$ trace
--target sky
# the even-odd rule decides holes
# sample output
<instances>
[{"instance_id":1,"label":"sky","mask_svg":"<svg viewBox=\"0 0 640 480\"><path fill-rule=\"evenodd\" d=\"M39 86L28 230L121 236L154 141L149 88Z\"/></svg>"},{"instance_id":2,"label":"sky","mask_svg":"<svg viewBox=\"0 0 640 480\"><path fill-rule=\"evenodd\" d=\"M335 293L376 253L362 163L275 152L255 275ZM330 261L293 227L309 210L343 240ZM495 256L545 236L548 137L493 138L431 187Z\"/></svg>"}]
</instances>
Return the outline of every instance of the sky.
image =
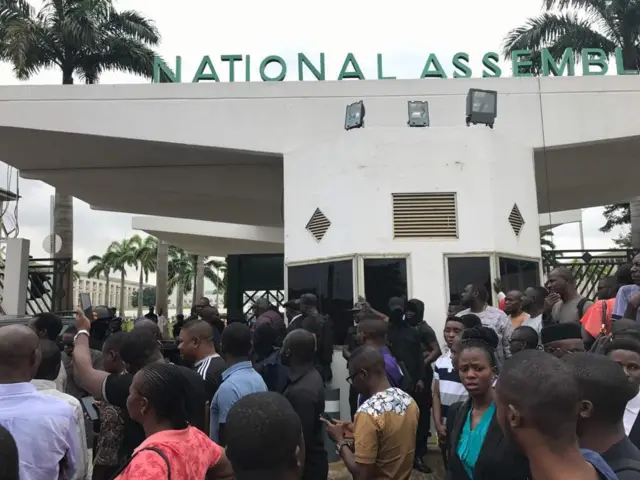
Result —
<instances>
[{"instance_id":1,"label":"sky","mask_svg":"<svg viewBox=\"0 0 640 480\"><path fill-rule=\"evenodd\" d=\"M435 53L449 72L449 59L457 52L469 52L472 70L479 72L483 53L490 51L500 52L503 38L508 31L540 12L541 0L492 0L488 2L461 0L454 2L429 2L422 0L396 0L390 8L379 8L369 0L325 0L317 3L291 0L214 2L210 0L183 0L179 3L155 0L115 0L119 10L133 9L154 20L162 36L158 52L170 65L174 65L176 54L182 57L185 82L193 75L203 55L211 55L222 82L228 79L227 69L218 58L225 54L250 54L254 64L253 78L258 79L257 65L266 55L280 55L290 63L290 77L297 77L295 57L298 52L306 53L313 62L322 51L326 54L327 79L336 78L347 52L353 53L367 78L374 78L377 70L376 54L381 53L384 59L384 74L401 78L418 78L429 53ZM131 215L94 211L84 202L76 200L74 206L75 238L75 257L81 270L87 269L86 260L90 255L103 253L110 243L138 233L131 230ZM18 209L19 235L30 240L33 257L46 257L42 244L50 229L49 204L53 189L43 182L20 179L19 184L21 198ZM591 208L582 212L585 248L609 248L616 233L604 235L597 230L603 223L602 208ZM580 248L578 224L559 226L554 232L557 249ZM105 73L100 80L102 84L143 83L147 80L120 73ZM61 72L52 70L41 72L24 84L56 84L61 82ZM21 84L14 78L10 65L0 63L0 84ZM17 174L8 175L5 165L0 171L0 186L16 190ZM43 2L32 0L38 9ZM104 226L96 231L95 225Z\"/></svg>"}]
</instances>

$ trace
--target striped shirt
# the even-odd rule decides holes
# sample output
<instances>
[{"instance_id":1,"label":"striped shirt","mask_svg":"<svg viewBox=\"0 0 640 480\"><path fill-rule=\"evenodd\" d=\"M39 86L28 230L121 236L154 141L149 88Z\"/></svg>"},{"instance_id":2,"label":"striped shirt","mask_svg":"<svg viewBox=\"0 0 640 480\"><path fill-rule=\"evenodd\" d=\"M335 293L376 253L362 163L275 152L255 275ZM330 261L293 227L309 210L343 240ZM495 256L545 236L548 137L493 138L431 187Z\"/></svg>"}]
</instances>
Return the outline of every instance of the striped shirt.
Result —
<instances>
[{"instance_id":1,"label":"striped shirt","mask_svg":"<svg viewBox=\"0 0 640 480\"><path fill-rule=\"evenodd\" d=\"M205 387L205 392L207 401L211 401L221 382L222 373L227 367L226 363L218 353L207 356L194 364L193 369L201 376L204 381Z\"/></svg>"},{"instance_id":2,"label":"striped shirt","mask_svg":"<svg viewBox=\"0 0 640 480\"><path fill-rule=\"evenodd\" d=\"M439 381L439 386L442 418L446 418L448 409L451 405L457 402L466 400L468 396L467 392L461 381L457 372L453 367L450 350L443 346L444 353L434 362L434 381Z\"/></svg>"}]
</instances>

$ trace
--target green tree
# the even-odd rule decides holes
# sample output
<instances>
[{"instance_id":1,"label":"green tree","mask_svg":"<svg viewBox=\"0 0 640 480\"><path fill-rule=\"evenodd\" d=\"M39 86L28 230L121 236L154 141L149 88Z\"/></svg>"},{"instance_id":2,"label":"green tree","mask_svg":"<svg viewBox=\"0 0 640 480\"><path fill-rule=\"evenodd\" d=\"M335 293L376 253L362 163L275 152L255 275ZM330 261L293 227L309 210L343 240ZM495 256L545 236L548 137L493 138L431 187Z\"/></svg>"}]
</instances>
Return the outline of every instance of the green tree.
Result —
<instances>
[{"instance_id":1,"label":"green tree","mask_svg":"<svg viewBox=\"0 0 640 480\"><path fill-rule=\"evenodd\" d=\"M171 246L169 250L168 281L168 292L170 296L175 289L177 293L176 305L177 303L177 313L182 313L184 301L184 295L195 291L196 273L196 266L197 256L186 253L185 250L175 246ZM204 266L204 275L205 279L209 279L214 285L224 285L224 281L223 273L226 269L226 263L213 259L207 260L205 257Z\"/></svg>"},{"instance_id":2,"label":"green tree","mask_svg":"<svg viewBox=\"0 0 640 480\"><path fill-rule=\"evenodd\" d=\"M112 0L46 0L38 12L25 0L0 0L0 60L12 63L15 76L21 80L28 80L43 69L60 68L62 84L74 84L74 77L88 84L98 83L100 75L105 71L112 70L121 71L152 78L155 52L152 48L159 44L160 36L154 22L134 11L116 11ZM54 231L61 239L61 248L55 258L73 258L73 198L56 189L54 212ZM68 298L66 308L73 308L73 299ZM71 277L64 282L68 285L72 285Z\"/></svg>"},{"instance_id":3,"label":"green tree","mask_svg":"<svg viewBox=\"0 0 640 480\"><path fill-rule=\"evenodd\" d=\"M108 250L113 256L113 261L112 270L116 272L120 273L121 278L119 306L119 313L122 318L125 314L125 291L126 269L129 267L137 267L136 253L142 242L140 235L134 235L133 237L127 238L119 242L115 241L109 246Z\"/></svg>"},{"instance_id":4,"label":"green tree","mask_svg":"<svg viewBox=\"0 0 640 480\"><path fill-rule=\"evenodd\" d=\"M556 246L553 240L554 234L552 230L546 230L542 232L541 231L540 240L542 250L555 250Z\"/></svg>"},{"instance_id":5,"label":"green tree","mask_svg":"<svg viewBox=\"0 0 640 480\"><path fill-rule=\"evenodd\" d=\"M133 307L138 308L142 305L142 307L148 307L156 305L156 288L154 287L147 286L142 289L142 296L138 295L138 291L137 290L132 298L132 303ZM142 304L138 303L140 298L142 298Z\"/></svg>"},{"instance_id":6,"label":"green tree","mask_svg":"<svg viewBox=\"0 0 640 480\"><path fill-rule=\"evenodd\" d=\"M137 294L137 301L138 317L142 317L142 311L144 302L142 297L144 293L143 284L149 281L148 280L149 273L155 272L157 268L157 259L158 243L156 238L151 236L146 236L137 246L135 254L135 259L139 273L139 284Z\"/></svg>"},{"instance_id":7,"label":"green tree","mask_svg":"<svg viewBox=\"0 0 640 480\"><path fill-rule=\"evenodd\" d=\"M104 277L105 281L105 305L109 307L111 306L110 291L110 275L113 269L114 261L114 252L107 250L102 256L96 255L92 255L87 260L87 264L92 265L87 275L90 278L97 278Z\"/></svg>"},{"instance_id":8,"label":"green tree","mask_svg":"<svg viewBox=\"0 0 640 480\"><path fill-rule=\"evenodd\" d=\"M503 53L509 59L515 50L532 50L533 69L529 73L540 73L541 48L547 48L556 61L560 59L566 48L574 48L576 62L580 59L584 48L600 48L610 57L614 56L616 48L622 48L622 62L625 69L638 71L640 67L640 2L625 0L544 0L542 13L536 17L530 18L521 26L510 31L505 38ZM631 239L635 248L640 248L640 196L627 203L616 204L607 206L605 212L606 222L601 231L608 232L615 226L631 223Z\"/></svg>"}]
</instances>

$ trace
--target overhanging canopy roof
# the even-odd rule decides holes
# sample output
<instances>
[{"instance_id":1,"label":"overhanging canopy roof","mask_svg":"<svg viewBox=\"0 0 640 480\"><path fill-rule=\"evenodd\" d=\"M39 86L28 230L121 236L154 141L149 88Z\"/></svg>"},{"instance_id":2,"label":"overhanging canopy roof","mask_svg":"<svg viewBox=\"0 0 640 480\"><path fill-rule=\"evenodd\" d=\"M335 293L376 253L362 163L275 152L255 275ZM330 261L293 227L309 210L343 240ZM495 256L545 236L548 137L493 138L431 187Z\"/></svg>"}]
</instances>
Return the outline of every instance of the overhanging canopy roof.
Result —
<instances>
[{"instance_id":1,"label":"overhanging canopy roof","mask_svg":"<svg viewBox=\"0 0 640 480\"><path fill-rule=\"evenodd\" d=\"M145 232L173 245L183 248L190 253L208 256L225 256L229 254L276 253L284 253L284 232L282 228L256 226L160 217L133 217L132 222L132 228Z\"/></svg>"}]
</instances>

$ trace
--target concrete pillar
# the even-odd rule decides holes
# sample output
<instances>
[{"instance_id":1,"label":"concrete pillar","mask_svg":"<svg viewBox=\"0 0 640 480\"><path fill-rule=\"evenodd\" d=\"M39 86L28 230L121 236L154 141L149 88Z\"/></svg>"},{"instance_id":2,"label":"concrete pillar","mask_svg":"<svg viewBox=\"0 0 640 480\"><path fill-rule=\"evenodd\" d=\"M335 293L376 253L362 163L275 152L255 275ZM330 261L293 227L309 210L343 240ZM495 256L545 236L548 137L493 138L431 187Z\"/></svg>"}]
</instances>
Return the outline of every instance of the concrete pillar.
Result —
<instances>
[{"instance_id":1,"label":"concrete pillar","mask_svg":"<svg viewBox=\"0 0 640 480\"><path fill-rule=\"evenodd\" d=\"M4 278L3 306L4 310L7 315L25 315L26 309L30 242L29 240L17 238L9 238L6 242L6 256Z\"/></svg>"},{"instance_id":2,"label":"concrete pillar","mask_svg":"<svg viewBox=\"0 0 640 480\"><path fill-rule=\"evenodd\" d=\"M204 258L201 254L196 257L196 274L194 296L193 301L193 305L202 297L204 296Z\"/></svg>"},{"instance_id":3,"label":"concrete pillar","mask_svg":"<svg viewBox=\"0 0 640 480\"><path fill-rule=\"evenodd\" d=\"M168 262L169 244L163 241L159 240L158 245L157 263L156 282L156 309L158 312L161 308L167 318L168 316Z\"/></svg>"}]
</instances>

